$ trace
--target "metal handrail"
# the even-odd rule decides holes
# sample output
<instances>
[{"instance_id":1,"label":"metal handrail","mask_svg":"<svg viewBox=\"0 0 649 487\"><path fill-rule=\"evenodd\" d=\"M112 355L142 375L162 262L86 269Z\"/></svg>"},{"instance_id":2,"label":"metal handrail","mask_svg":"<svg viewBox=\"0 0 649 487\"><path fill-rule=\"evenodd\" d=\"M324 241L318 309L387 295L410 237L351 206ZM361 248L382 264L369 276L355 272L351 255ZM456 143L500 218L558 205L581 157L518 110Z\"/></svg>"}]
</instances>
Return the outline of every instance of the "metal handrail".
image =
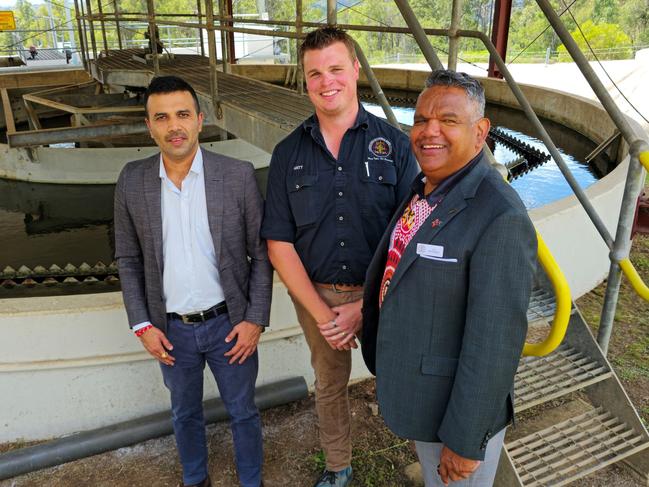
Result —
<instances>
[{"instance_id":1,"label":"metal handrail","mask_svg":"<svg viewBox=\"0 0 649 487\"><path fill-rule=\"evenodd\" d=\"M639 296L648 301L649 301L649 287L645 284L643 280L633 265L628 257L619 261L618 264L622 271L629 281L634 290Z\"/></svg>"},{"instance_id":2,"label":"metal handrail","mask_svg":"<svg viewBox=\"0 0 649 487\"><path fill-rule=\"evenodd\" d=\"M561 343L566 333L570 318L572 306L571 294L569 286L565 276L538 231L537 230L538 250L538 259L545 273L552 284L556 300L556 307L550 331L544 342L534 343L525 343L522 356L543 356L547 355L556 349Z\"/></svg>"}]
</instances>

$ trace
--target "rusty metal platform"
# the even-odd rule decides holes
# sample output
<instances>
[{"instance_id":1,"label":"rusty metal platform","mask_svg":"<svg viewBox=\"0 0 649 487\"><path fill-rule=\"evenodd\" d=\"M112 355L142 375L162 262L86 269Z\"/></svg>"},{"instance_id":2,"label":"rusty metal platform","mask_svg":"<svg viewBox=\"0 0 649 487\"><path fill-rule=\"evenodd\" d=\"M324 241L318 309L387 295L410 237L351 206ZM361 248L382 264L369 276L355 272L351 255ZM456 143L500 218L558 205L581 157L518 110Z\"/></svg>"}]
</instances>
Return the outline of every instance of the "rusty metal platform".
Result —
<instances>
[{"instance_id":1,"label":"rusty metal platform","mask_svg":"<svg viewBox=\"0 0 649 487\"><path fill-rule=\"evenodd\" d=\"M286 88L232 74L228 74L217 71L218 90L224 114L223 121L215 120L216 123L236 136L270 152L276 143L287 135L305 119L313 113L313 107L306 95L300 95ZM146 64L133 57L144 58L144 51L139 48L117 51L109 51L108 55L99 58L95 63L93 71L98 80L111 83L118 79L126 79L129 73L138 73L146 76L133 79L142 86L153 76L153 68L150 62ZM175 55L173 59L165 59L160 61L160 74L179 76L189 82L201 97L201 104L210 100L209 71L209 59L199 55Z\"/></svg>"}]
</instances>

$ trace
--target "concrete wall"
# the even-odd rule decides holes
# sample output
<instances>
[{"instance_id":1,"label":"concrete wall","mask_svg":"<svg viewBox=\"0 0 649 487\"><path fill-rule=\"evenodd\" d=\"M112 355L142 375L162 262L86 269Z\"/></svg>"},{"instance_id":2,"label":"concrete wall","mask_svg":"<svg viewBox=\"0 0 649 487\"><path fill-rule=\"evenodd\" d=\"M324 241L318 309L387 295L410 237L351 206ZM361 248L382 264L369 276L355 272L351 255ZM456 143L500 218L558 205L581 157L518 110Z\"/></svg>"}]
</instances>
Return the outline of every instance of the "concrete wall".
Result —
<instances>
[{"instance_id":1,"label":"concrete wall","mask_svg":"<svg viewBox=\"0 0 649 487\"><path fill-rule=\"evenodd\" d=\"M0 398L0 443L51 438L115 423L169 409L169 400L157 363L143 349L139 341L128 328L121 292L90 295L0 300ZM259 385L295 376L304 376L308 384L313 385L314 377L310 366L309 353L291 303L281 282L275 281L270 330L262 335L260 346ZM360 378L369 375L357 350L354 354L353 378ZM217 397L215 382L207 369L205 384L206 398Z\"/></svg>"}]
</instances>

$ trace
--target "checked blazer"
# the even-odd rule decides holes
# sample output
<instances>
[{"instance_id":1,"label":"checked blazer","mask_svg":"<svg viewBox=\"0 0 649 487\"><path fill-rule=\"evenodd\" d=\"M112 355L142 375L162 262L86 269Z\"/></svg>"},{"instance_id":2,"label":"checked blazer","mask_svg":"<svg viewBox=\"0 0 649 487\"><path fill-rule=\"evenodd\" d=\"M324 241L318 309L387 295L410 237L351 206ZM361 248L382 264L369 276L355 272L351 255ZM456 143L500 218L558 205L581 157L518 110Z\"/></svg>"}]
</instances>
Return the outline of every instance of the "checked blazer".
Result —
<instances>
[{"instance_id":1,"label":"checked blazer","mask_svg":"<svg viewBox=\"0 0 649 487\"><path fill-rule=\"evenodd\" d=\"M206 200L209 226L214 246L221 283L231 322L235 325L244 320L263 326L268 326L272 286L272 267L268 258L266 244L260 239L259 232L263 210L263 202L256 183L253 166L249 163L200 149L203 155ZM114 203L115 251L126 310L130 327L147 320L165 332L167 323L162 282L163 266L161 200L161 181L159 175L160 153L150 157L128 163L121 172L116 186Z\"/></svg>"},{"instance_id":2,"label":"checked blazer","mask_svg":"<svg viewBox=\"0 0 649 487\"><path fill-rule=\"evenodd\" d=\"M379 311L378 296L392 230L412 197L412 193L404 200L384 234L367 272L363 309L362 352L367 366L376 376L377 395L381 413L388 427L399 436L425 442L442 442L457 454L476 460L483 460L487 441L513 419L513 381L527 331L526 315L536 266L537 241L534 228L518 195L489 164L483 155L480 161L454 186L421 227L404 251ZM443 247L443 258L436 259L417 251L417 243Z\"/></svg>"}]
</instances>

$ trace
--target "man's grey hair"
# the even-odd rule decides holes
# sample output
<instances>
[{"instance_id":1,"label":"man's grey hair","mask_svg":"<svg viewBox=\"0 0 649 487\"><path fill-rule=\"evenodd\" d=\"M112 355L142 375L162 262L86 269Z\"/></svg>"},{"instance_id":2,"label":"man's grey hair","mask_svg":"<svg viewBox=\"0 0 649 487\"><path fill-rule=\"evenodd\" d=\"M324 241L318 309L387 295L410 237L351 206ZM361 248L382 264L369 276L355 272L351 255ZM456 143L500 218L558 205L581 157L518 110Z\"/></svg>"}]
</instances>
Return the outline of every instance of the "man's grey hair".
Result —
<instances>
[{"instance_id":1,"label":"man's grey hair","mask_svg":"<svg viewBox=\"0 0 649 487\"><path fill-rule=\"evenodd\" d=\"M474 101L477 105L478 113L479 117L484 117L485 109L485 97L484 90L480 82L465 73L448 70L434 70L427 78L425 82L425 88L430 88L435 86L450 87L455 87L464 90L470 100Z\"/></svg>"}]
</instances>

